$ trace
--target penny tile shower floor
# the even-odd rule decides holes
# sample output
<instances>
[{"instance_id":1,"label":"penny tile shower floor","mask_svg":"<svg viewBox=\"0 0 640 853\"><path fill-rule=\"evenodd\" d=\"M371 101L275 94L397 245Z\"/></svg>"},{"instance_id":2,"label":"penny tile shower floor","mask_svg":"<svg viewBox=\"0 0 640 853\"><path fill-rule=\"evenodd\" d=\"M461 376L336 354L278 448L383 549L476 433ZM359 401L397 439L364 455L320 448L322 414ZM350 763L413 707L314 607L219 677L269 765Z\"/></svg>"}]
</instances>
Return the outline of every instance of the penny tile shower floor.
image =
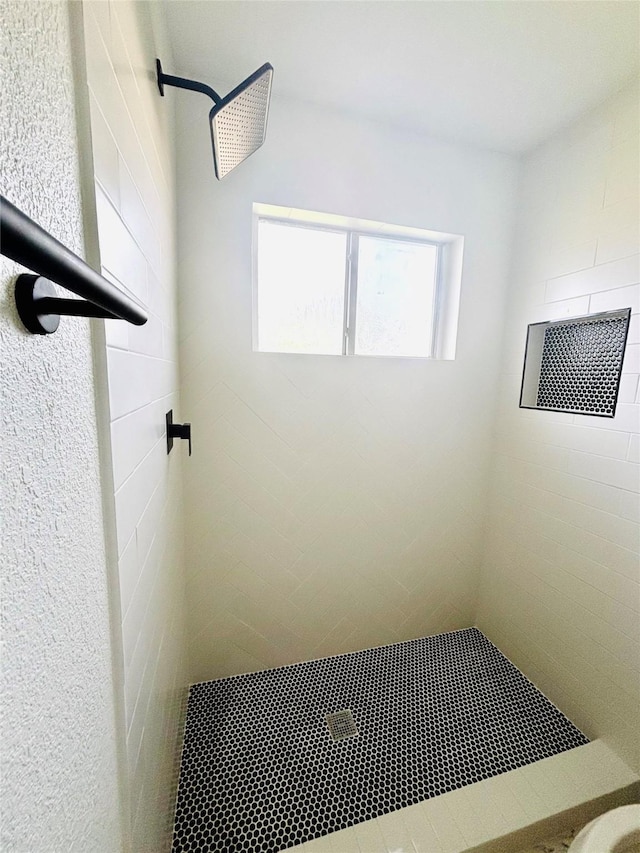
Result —
<instances>
[{"instance_id":1,"label":"penny tile shower floor","mask_svg":"<svg viewBox=\"0 0 640 853\"><path fill-rule=\"evenodd\" d=\"M189 697L173 842L173 853L210 851L272 853L589 742L586 737L519 672L478 629L472 628L310 662L193 685ZM341 711L352 712L338 718L339 740L333 740L326 717Z\"/></svg>"}]
</instances>

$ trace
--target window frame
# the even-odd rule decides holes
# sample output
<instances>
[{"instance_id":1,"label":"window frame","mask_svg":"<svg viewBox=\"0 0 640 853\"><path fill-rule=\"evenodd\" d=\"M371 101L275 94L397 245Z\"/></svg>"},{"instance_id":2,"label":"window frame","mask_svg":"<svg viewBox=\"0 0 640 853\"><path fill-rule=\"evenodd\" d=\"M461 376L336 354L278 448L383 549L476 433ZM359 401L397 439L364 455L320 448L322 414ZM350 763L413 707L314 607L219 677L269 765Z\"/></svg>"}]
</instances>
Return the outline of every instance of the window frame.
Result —
<instances>
[{"instance_id":1,"label":"window frame","mask_svg":"<svg viewBox=\"0 0 640 853\"><path fill-rule=\"evenodd\" d=\"M454 359L460 294L463 238L458 235L372 222L367 228L367 220L351 220L344 217L254 203L253 226L253 273L252 296L253 350L265 354L273 351L259 349L258 312L258 239L259 223L263 221L285 226L346 235L343 329L342 334L342 356L352 357L433 360L450 360ZM419 356L365 354L355 353L357 318L358 262L359 239L363 236L398 242L432 246L436 251L432 303L432 316L428 354ZM321 353L301 353L289 351L278 351L273 354L292 355L328 355ZM455 303L455 311L447 310L447 301ZM455 294L446 293L453 282ZM416 231L422 231L429 236L415 236ZM267 210L282 211L284 215L268 212ZM449 331L442 320L448 320Z\"/></svg>"}]
</instances>

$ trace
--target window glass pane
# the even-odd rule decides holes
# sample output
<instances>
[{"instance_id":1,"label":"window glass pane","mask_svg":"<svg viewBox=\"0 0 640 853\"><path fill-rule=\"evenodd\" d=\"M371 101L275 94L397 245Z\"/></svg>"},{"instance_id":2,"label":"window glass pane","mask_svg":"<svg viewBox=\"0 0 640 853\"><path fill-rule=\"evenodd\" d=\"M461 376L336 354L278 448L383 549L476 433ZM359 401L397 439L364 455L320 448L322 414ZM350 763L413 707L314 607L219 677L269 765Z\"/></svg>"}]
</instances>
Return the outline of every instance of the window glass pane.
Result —
<instances>
[{"instance_id":1,"label":"window glass pane","mask_svg":"<svg viewBox=\"0 0 640 853\"><path fill-rule=\"evenodd\" d=\"M298 227L260 220L258 236L258 349L262 351L326 354L342 354L343 336L346 247L347 234Z\"/></svg>"},{"instance_id":2,"label":"window glass pane","mask_svg":"<svg viewBox=\"0 0 640 853\"><path fill-rule=\"evenodd\" d=\"M434 296L437 250L435 246L360 235L359 242L355 346L355 353L362 355L427 357L431 355Z\"/></svg>"}]
</instances>

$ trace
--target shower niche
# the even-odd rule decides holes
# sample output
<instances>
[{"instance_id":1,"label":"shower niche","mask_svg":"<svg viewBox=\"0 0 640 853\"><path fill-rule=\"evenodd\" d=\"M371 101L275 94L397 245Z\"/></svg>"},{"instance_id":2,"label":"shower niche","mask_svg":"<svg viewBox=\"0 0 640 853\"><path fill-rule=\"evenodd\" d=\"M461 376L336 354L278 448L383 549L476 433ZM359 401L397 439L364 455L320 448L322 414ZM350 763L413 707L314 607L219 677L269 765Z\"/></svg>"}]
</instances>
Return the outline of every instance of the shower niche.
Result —
<instances>
[{"instance_id":1,"label":"shower niche","mask_svg":"<svg viewBox=\"0 0 640 853\"><path fill-rule=\"evenodd\" d=\"M627 308L613 311L532 324L528 327L520 401L520 408L526 408L613 418L615 415L631 309Z\"/></svg>"}]
</instances>

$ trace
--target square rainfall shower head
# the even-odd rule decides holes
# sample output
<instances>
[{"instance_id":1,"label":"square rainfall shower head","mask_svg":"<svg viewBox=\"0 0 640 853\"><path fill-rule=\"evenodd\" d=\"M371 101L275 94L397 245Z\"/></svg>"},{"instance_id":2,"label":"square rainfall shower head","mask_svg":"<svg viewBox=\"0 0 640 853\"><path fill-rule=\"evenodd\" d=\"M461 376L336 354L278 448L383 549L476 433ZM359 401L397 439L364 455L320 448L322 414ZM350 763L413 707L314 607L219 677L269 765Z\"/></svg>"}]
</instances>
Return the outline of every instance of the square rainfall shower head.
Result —
<instances>
[{"instance_id":1,"label":"square rainfall shower head","mask_svg":"<svg viewBox=\"0 0 640 853\"><path fill-rule=\"evenodd\" d=\"M211 133L216 177L220 180L261 146L265 139L273 70L270 64L266 63L215 105L210 112Z\"/></svg>"}]
</instances>

